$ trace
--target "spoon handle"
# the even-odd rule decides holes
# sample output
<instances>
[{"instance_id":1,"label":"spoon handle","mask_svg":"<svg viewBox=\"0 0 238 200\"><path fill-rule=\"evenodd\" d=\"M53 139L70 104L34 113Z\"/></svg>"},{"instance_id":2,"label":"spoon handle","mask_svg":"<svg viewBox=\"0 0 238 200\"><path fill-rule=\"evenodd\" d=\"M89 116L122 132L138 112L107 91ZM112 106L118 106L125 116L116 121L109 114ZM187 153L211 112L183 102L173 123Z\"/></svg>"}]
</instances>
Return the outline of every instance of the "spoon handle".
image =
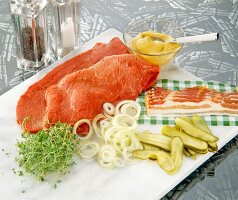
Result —
<instances>
[{"instance_id":1,"label":"spoon handle","mask_svg":"<svg viewBox=\"0 0 238 200\"><path fill-rule=\"evenodd\" d=\"M219 33L210 33L212 34L207 34L192 36L177 38L170 42L185 43L191 43L198 42L211 41L218 40L219 36Z\"/></svg>"}]
</instances>

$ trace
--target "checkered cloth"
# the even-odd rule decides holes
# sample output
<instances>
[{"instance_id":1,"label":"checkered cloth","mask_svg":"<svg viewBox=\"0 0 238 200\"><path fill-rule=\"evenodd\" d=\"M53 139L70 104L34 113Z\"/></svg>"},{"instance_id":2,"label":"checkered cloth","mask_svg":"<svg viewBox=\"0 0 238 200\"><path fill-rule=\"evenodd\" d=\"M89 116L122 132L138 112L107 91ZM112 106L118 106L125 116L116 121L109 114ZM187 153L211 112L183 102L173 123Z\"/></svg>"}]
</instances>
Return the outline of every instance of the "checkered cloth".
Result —
<instances>
[{"instance_id":1,"label":"checkered cloth","mask_svg":"<svg viewBox=\"0 0 238 200\"><path fill-rule=\"evenodd\" d=\"M238 86L221 83L216 82L198 81L183 81L173 80L163 79L158 81L155 85L156 86L161 87L172 90L178 90L186 88L188 88L196 86L205 86L210 89L214 89L220 92L231 91L237 91L237 87ZM175 123L174 124L175 117L148 117L146 114L146 108L144 103L144 99L145 95L143 92L137 99L137 100L140 104L142 108L142 110L141 115L139 119L139 124L148 124L153 125L157 124L166 125L174 125ZM203 116L208 125L215 126L238 126L238 116L218 115L211 115L207 116Z\"/></svg>"}]
</instances>

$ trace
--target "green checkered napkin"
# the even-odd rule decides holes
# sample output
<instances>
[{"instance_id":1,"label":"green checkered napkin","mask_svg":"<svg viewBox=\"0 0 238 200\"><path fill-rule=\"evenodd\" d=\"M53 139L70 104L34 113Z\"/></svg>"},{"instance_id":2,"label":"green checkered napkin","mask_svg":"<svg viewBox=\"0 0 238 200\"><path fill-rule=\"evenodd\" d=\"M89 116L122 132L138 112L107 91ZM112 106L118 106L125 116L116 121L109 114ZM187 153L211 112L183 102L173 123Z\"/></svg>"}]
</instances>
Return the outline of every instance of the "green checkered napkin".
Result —
<instances>
[{"instance_id":1,"label":"green checkered napkin","mask_svg":"<svg viewBox=\"0 0 238 200\"><path fill-rule=\"evenodd\" d=\"M214 89L221 92L228 91L237 91L237 87L233 85L225 84L216 82L198 81L183 81L173 80L163 79L158 81L155 85L156 86L161 87L172 90L178 90L186 88L188 88L196 86L205 86L210 89ZM174 121L175 117L148 117L146 114L146 108L144 103L144 99L145 95L143 92L137 99L137 100L140 104L142 108L141 116L140 116L139 120L139 124L146 124L153 125L157 124L164 125L174 125ZM208 125L215 126L238 126L238 116L216 115L212 115L208 116L204 116L204 118Z\"/></svg>"}]
</instances>

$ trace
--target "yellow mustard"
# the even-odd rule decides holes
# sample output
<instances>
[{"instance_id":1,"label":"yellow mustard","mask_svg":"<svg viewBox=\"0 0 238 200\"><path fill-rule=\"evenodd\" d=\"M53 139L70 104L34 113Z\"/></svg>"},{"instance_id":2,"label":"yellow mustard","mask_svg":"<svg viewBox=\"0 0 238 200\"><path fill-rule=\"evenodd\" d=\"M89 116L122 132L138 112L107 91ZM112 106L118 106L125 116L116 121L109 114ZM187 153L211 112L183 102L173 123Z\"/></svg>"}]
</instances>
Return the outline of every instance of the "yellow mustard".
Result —
<instances>
[{"instance_id":1,"label":"yellow mustard","mask_svg":"<svg viewBox=\"0 0 238 200\"><path fill-rule=\"evenodd\" d=\"M139 34L134 38L132 39L131 46L134 51L132 52L139 56L151 63L154 64L158 65L162 65L168 63L174 59L175 55L180 48L181 48L181 44L173 42L167 42L172 40L174 38L169 35L150 31L147 32L143 32Z\"/></svg>"}]
</instances>

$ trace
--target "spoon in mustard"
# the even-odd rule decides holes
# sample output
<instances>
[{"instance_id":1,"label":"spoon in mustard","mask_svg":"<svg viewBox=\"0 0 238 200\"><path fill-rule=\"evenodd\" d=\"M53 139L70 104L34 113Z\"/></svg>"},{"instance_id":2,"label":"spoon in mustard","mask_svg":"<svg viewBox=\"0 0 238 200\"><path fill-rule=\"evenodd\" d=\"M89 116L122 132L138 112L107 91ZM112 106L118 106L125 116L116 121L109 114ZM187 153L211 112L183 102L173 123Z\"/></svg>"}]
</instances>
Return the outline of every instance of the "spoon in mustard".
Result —
<instances>
[{"instance_id":1,"label":"spoon in mustard","mask_svg":"<svg viewBox=\"0 0 238 200\"><path fill-rule=\"evenodd\" d=\"M183 44L186 43L192 43L201 42L210 41L214 41L219 39L219 33L209 33L211 34L207 34L192 36L188 36L184 37L176 38L169 40L165 41L168 42L183 43ZM158 40L163 41L165 40L163 40L158 37L153 37L156 38Z\"/></svg>"}]
</instances>

